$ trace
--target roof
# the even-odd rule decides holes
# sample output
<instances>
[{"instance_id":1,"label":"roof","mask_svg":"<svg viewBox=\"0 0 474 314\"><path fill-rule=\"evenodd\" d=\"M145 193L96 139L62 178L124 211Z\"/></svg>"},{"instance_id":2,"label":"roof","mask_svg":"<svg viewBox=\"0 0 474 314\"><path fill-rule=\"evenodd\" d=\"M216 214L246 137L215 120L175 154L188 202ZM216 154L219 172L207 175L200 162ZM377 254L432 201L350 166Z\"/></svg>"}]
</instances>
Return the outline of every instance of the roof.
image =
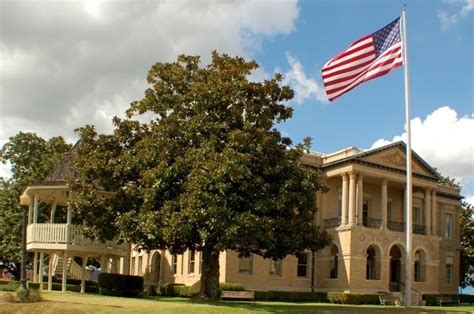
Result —
<instances>
[{"instance_id":1,"label":"roof","mask_svg":"<svg viewBox=\"0 0 474 314\"><path fill-rule=\"evenodd\" d=\"M324 169L331 168L337 165L340 165L344 163L353 162L358 163L367 164L371 166L381 167L400 172L400 170L391 167L373 163L363 159L367 157L393 148L398 147L403 151L406 152L406 145L403 141L399 141L390 144L373 149L362 151L358 153L339 159L323 164L322 167ZM420 166L426 170L430 175L429 177L425 176L422 177L428 178L434 181L441 179L439 173L425 161L415 152L412 149L412 156L414 161L418 162ZM413 174L418 176L422 175Z\"/></svg>"},{"instance_id":2,"label":"roof","mask_svg":"<svg viewBox=\"0 0 474 314\"><path fill-rule=\"evenodd\" d=\"M80 142L77 142L71 150L67 152L59 163L46 177L39 185L62 185L66 184L69 179L76 177L77 172L77 168L74 164L74 159L77 154L76 148Z\"/></svg>"}]
</instances>

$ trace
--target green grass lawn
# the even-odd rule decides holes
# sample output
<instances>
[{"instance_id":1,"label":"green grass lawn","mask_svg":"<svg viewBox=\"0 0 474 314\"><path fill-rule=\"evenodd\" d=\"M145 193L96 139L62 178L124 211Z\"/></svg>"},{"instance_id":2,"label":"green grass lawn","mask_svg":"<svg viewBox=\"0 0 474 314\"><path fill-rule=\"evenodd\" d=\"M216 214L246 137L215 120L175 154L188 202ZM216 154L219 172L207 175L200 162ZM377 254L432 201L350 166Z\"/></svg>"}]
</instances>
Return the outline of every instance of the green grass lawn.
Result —
<instances>
[{"instance_id":1,"label":"green grass lawn","mask_svg":"<svg viewBox=\"0 0 474 314\"><path fill-rule=\"evenodd\" d=\"M43 302L25 304L13 303L6 303L2 297L8 292L0 292L0 313L111 313L221 313L319 313L362 313L366 314L381 313L474 313L474 307L459 306L447 307L418 307L405 311L404 307L384 306L360 306L336 305L321 303L296 303L274 302L257 302L253 303L241 302L198 302L183 298L159 298L135 299L101 296L93 294L82 294L70 292L64 294L60 292L42 292Z\"/></svg>"}]
</instances>

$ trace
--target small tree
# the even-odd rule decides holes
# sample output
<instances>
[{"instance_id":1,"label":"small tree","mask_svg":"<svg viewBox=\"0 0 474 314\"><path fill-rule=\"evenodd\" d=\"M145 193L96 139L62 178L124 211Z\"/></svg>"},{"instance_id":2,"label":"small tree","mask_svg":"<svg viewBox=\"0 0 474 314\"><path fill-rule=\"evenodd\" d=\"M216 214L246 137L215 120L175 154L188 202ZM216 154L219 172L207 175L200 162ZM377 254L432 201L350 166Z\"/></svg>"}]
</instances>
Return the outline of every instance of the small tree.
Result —
<instances>
[{"instance_id":1,"label":"small tree","mask_svg":"<svg viewBox=\"0 0 474 314\"><path fill-rule=\"evenodd\" d=\"M466 202L462 202L461 206L460 229L460 244L461 248L460 255L460 287L464 288L468 286L474 286L474 209L472 205Z\"/></svg>"},{"instance_id":2,"label":"small tree","mask_svg":"<svg viewBox=\"0 0 474 314\"><path fill-rule=\"evenodd\" d=\"M219 298L219 252L228 249L237 251L242 256L258 254L266 258L278 259L309 249L320 249L326 245L329 237L314 226L315 192L325 187L321 173L316 170L303 167L300 160L310 141L290 149L291 140L280 135L273 125L291 117L293 110L283 104L293 97L293 91L287 86L279 86L283 76L276 74L270 81L252 82L247 79L250 73L258 67L255 62L213 53L211 63L205 67L199 67L200 57L181 56L174 63L158 63L152 66L147 78L150 85L143 99L132 103L126 120L114 119L115 129L112 135L98 135L91 125L79 130L81 141L76 162L80 175L74 186L78 193L74 203L75 210L87 221L87 234L103 239L119 238L139 244L144 249L169 249L171 253L181 253L188 249L202 252L201 298ZM148 123L141 123L131 119L134 115L152 111L156 118ZM114 197L104 197L103 190L115 192Z\"/></svg>"},{"instance_id":3,"label":"small tree","mask_svg":"<svg viewBox=\"0 0 474 314\"><path fill-rule=\"evenodd\" d=\"M19 132L18 134L10 138L8 142L4 144L0 150L0 160L3 164L10 162L12 169L12 177L6 181L5 186L0 191L0 231L0 254L3 258L12 262L20 260L23 216L23 211L19 203L19 199L22 192L30 185L40 183L59 162L64 154L71 149L71 145L66 143L62 137L53 137L47 141L33 133L27 133Z\"/></svg>"}]
</instances>

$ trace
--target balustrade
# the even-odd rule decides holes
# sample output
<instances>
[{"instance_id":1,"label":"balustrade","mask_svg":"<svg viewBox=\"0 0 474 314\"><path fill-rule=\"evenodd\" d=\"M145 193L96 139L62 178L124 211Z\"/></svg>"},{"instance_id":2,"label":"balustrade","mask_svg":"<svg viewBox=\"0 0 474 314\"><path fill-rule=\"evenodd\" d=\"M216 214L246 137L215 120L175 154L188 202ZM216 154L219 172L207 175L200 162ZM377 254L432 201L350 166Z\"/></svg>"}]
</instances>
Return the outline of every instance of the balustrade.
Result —
<instances>
[{"instance_id":1,"label":"balustrade","mask_svg":"<svg viewBox=\"0 0 474 314\"><path fill-rule=\"evenodd\" d=\"M341 223L341 217L333 217L335 218L325 219L324 220L324 227L327 228L333 228L338 227Z\"/></svg>"}]
</instances>

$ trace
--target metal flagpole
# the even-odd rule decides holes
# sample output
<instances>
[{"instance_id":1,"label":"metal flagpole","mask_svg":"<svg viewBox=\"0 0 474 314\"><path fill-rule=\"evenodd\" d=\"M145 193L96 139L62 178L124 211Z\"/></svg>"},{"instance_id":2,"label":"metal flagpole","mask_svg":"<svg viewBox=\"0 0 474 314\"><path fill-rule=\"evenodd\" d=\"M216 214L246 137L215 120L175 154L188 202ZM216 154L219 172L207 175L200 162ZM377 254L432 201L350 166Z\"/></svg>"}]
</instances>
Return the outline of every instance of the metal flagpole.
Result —
<instances>
[{"instance_id":1,"label":"metal flagpole","mask_svg":"<svg viewBox=\"0 0 474 314\"><path fill-rule=\"evenodd\" d=\"M403 42L402 44L403 50L404 74L405 78L405 92L406 114L406 127L407 135L406 158L406 219L405 223L406 225L406 257L405 264L406 262L405 291L405 307L407 308L411 306L411 290L412 268L411 264L412 244L412 166L411 149L410 104L409 79L408 56L407 36L406 25L406 7L404 4L402 15L402 20L403 34L402 32Z\"/></svg>"}]
</instances>

